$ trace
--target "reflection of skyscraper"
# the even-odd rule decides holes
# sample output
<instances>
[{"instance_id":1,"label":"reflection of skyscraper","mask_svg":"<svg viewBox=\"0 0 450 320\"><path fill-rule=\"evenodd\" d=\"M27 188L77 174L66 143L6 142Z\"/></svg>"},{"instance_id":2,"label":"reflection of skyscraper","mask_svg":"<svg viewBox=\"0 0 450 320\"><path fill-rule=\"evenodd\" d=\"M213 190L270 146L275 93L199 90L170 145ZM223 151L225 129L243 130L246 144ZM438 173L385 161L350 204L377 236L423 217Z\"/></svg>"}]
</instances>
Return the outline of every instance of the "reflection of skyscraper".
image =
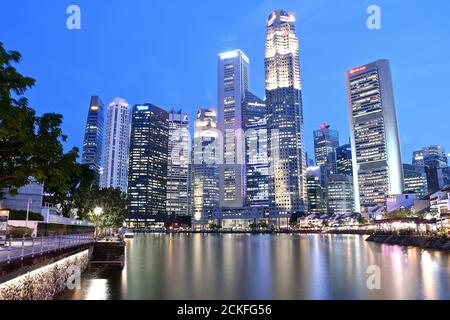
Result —
<instances>
[{"instance_id":1,"label":"reflection of skyscraper","mask_svg":"<svg viewBox=\"0 0 450 320\"><path fill-rule=\"evenodd\" d=\"M108 106L107 115L105 148L103 169L101 186L104 188L108 188L119 189L123 192L127 192L128 168L129 146L131 121L131 109L126 101L121 98L115 98Z\"/></svg>"},{"instance_id":2,"label":"reflection of skyscraper","mask_svg":"<svg viewBox=\"0 0 450 320\"><path fill-rule=\"evenodd\" d=\"M101 99L97 96L92 96L91 99L85 132L82 159L82 164L87 165L95 172L96 178L96 184L100 185L100 168L102 159L102 155L104 127L104 107Z\"/></svg>"},{"instance_id":3,"label":"reflection of skyscraper","mask_svg":"<svg viewBox=\"0 0 450 320\"><path fill-rule=\"evenodd\" d=\"M243 117L245 133L245 152L246 174L246 205L249 207L268 207L269 196L268 183L269 179L268 172L269 168L268 164L267 147L267 109L264 101L263 101L251 93L247 92L242 106L243 110Z\"/></svg>"},{"instance_id":4,"label":"reflection of skyscraper","mask_svg":"<svg viewBox=\"0 0 450 320\"><path fill-rule=\"evenodd\" d=\"M220 168L220 180L221 206L229 208L242 208L245 201L245 158L243 130L244 128L242 108L242 103L249 86L249 59L241 50L226 52L219 55L218 74L218 124L223 136L223 164Z\"/></svg>"},{"instance_id":5,"label":"reflection of skyscraper","mask_svg":"<svg viewBox=\"0 0 450 320\"><path fill-rule=\"evenodd\" d=\"M206 225L208 221L214 219L218 212L220 199L219 194L219 170L218 163L220 163L221 153L219 149L219 131L217 127L217 114L215 110L211 109L200 109L197 114L197 118L195 122L195 127L194 140L192 153L193 162L191 166L191 192L193 199L192 207L193 215L193 224Z\"/></svg>"},{"instance_id":6,"label":"reflection of skyscraper","mask_svg":"<svg viewBox=\"0 0 450 320\"><path fill-rule=\"evenodd\" d=\"M389 62L385 60L381 60L350 70L347 74L347 86L349 102L349 108L354 179L356 210L361 213L361 207L368 209L384 203L388 195L402 194L404 189L402 164L398 129Z\"/></svg>"},{"instance_id":7,"label":"reflection of skyscraper","mask_svg":"<svg viewBox=\"0 0 450 320\"><path fill-rule=\"evenodd\" d=\"M168 166L167 189L167 210L168 214L174 214L178 216L188 216L188 182L189 160L189 123L187 113L172 110L169 115L169 127Z\"/></svg>"},{"instance_id":8,"label":"reflection of skyscraper","mask_svg":"<svg viewBox=\"0 0 450 320\"><path fill-rule=\"evenodd\" d=\"M164 110L151 104L145 104L141 105L136 105L133 110L130 146L129 177L128 186L129 208L129 222L136 227L147 227L164 221L166 217L167 175L168 162L169 122L169 114Z\"/></svg>"},{"instance_id":9,"label":"reflection of skyscraper","mask_svg":"<svg viewBox=\"0 0 450 320\"><path fill-rule=\"evenodd\" d=\"M307 196L306 181L306 162L303 129L302 89L300 77L299 42L295 32L295 16L280 9L271 13L267 21L267 27L265 57L266 101L268 112L268 142L270 173L269 193L270 201L270 216L272 220L285 223L292 213L303 211Z\"/></svg>"}]
</instances>

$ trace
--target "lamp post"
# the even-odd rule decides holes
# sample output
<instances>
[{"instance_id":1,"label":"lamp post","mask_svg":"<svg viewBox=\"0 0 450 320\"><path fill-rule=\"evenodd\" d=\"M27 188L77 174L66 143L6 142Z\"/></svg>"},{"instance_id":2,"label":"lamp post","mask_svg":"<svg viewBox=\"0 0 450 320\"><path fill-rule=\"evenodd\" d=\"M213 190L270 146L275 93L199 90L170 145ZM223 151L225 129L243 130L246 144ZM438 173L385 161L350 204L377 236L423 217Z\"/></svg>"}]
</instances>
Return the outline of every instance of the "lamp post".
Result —
<instances>
[{"instance_id":1,"label":"lamp post","mask_svg":"<svg viewBox=\"0 0 450 320\"><path fill-rule=\"evenodd\" d=\"M103 211L103 209L99 207L97 207L94 209L94 213L96 217L96 229L95 240L98 241L98 226L99 218Z\"/></svg>"}]
</instances>

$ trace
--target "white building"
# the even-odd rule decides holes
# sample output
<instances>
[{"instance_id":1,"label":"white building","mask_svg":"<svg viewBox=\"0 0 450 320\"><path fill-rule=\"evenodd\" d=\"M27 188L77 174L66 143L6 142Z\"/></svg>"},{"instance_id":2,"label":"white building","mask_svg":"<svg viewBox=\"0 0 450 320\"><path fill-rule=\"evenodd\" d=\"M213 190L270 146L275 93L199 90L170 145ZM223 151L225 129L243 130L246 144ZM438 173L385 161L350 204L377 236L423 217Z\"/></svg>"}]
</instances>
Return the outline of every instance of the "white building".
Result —
<instances>
[{"instance_id":1,"label":"white building","mask_svg":"<svg viewBox=\"0 0 450 320\"><path fill-rule=\"evenodd\" d=\"M389 61L385 60L380 60L348 71L346 76L347 82L347 91L349 102L349 112L354 178L355 200L356 211L362 213L369 213L375 207L384 207L387 197L391 195L402 195L404 190L403 171L399 135Z\"/></svg>"},{"instance_id":2,"label":"white building","mask_svg":"<svg viewBox=\"0 0 450 320\"><path fill-rule=\"evenodd\" d=\"M123 192L127 192L128 167L129 153L130 133L132 110L127 101L121 98L114 98L112 102L108 106L107 113L106 132L106 136L104 154L104 162L102 171L101 188L107 188L119 189Z\"/></svg>"},{"instance_id":3,"label":"white building","mask_svg":"<svg viewBox=\"0 0 450 320\"><path fill-rule=\"evenodd\" d=\"M168 214L174 214L178 216L188 216L188 206L189 202L188 197L188 183L189 161L189 119L188 114L181 111L176 111L172 110L169 114L169 142L168 151L169 155L168 159L167 184L167 203L166 205Z\"/></svg>"},{"instance_id":4,"label":"white building","mask_svg":"<svg viewBox=\"0 0 450 320\"><path fill-rule=\"evenodd\" d=\"M218 124L223 137L223 163L220 168L220 202L222 207L231 208L243 208L245 201L245 159L244 126L242 106L246 93L249 88L249 59L241 50L237 50L223 53L219 55L218 70Z\"/></svg>"}]
</instances>

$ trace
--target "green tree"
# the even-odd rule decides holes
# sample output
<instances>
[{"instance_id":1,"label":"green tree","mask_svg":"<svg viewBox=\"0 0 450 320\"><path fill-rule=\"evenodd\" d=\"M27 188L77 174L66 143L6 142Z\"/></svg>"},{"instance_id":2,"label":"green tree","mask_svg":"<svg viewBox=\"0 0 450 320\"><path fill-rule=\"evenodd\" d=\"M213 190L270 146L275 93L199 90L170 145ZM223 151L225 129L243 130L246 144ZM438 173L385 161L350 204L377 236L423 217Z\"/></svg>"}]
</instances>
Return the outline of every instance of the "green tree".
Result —
<instances>
[{"instance_id":1,"label":"green tree","mask_svg":"<svg viewBox=\"0 0 450 320\"><path fill-rule=\"evenodd\" d=\"M19 188L29 183L32 177L45 186L46 190L54 193L56 197L70 190L73 181L80 172L76 161L78 157L78 148L73 148L69 153L64 153L63 143L67 141L67 136L63 134L61 127L63 116L58 114L48 113L38 117L32 108L28 107L28 100L24 95L26 91L34 86L36 80L22 75L12 65L20 62L21 56L17 51L6 51L1 42L0 44L0 172L0 189L5 189L12 194L16 194Z\"/></svg>"},{"instance_id":2,"label":"green tree","mask_svg":"<svg viewBox=\"0 0 450 320\"><path fill-rule=\"evenodd\" d=\"M95 224L98 223L101 229L116 229L122 226L127 216L127 196L118 189L100 189L92 188L89 195L85 195L91 199L86 200L88 204L89 212L82 217ZM96 207L102 208L102 213L99 218L95 216L94 211Z\"/></svg>"}]
</instances>

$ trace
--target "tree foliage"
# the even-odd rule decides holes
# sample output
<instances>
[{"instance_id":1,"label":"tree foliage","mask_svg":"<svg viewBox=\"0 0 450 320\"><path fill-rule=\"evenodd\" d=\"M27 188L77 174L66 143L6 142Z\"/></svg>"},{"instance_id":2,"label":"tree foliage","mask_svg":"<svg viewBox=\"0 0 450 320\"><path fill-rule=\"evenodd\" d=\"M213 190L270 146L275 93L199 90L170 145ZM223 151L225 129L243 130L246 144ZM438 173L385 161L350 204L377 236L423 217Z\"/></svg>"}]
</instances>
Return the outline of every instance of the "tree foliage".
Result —
<instances>
[{"instance_id":1,"label":"tree foliage","mask_svg":"<svg viewBox=\"0 0 450 320\"><path fill-rule=\"evenodd\" d=\"M16 194L19 188L29 183L32 176L39 183L43 184L48 192L63 193L70 189L73 177L77 175L79 168L76 162L78 155L78 149L74 148L67 153L64 152L63 143L67 141L67 137L63 133L61 127L63 117L59 114L47 113L41 116L37 116L32 108L28 107L28 100L24 95L26 91L34 86L36 80L22 75L12 65L20 62L21 54L15 51L7 51L0 42L0 186L0 190L5 189L12 194Z\"/></svg>"}]
</instances>

